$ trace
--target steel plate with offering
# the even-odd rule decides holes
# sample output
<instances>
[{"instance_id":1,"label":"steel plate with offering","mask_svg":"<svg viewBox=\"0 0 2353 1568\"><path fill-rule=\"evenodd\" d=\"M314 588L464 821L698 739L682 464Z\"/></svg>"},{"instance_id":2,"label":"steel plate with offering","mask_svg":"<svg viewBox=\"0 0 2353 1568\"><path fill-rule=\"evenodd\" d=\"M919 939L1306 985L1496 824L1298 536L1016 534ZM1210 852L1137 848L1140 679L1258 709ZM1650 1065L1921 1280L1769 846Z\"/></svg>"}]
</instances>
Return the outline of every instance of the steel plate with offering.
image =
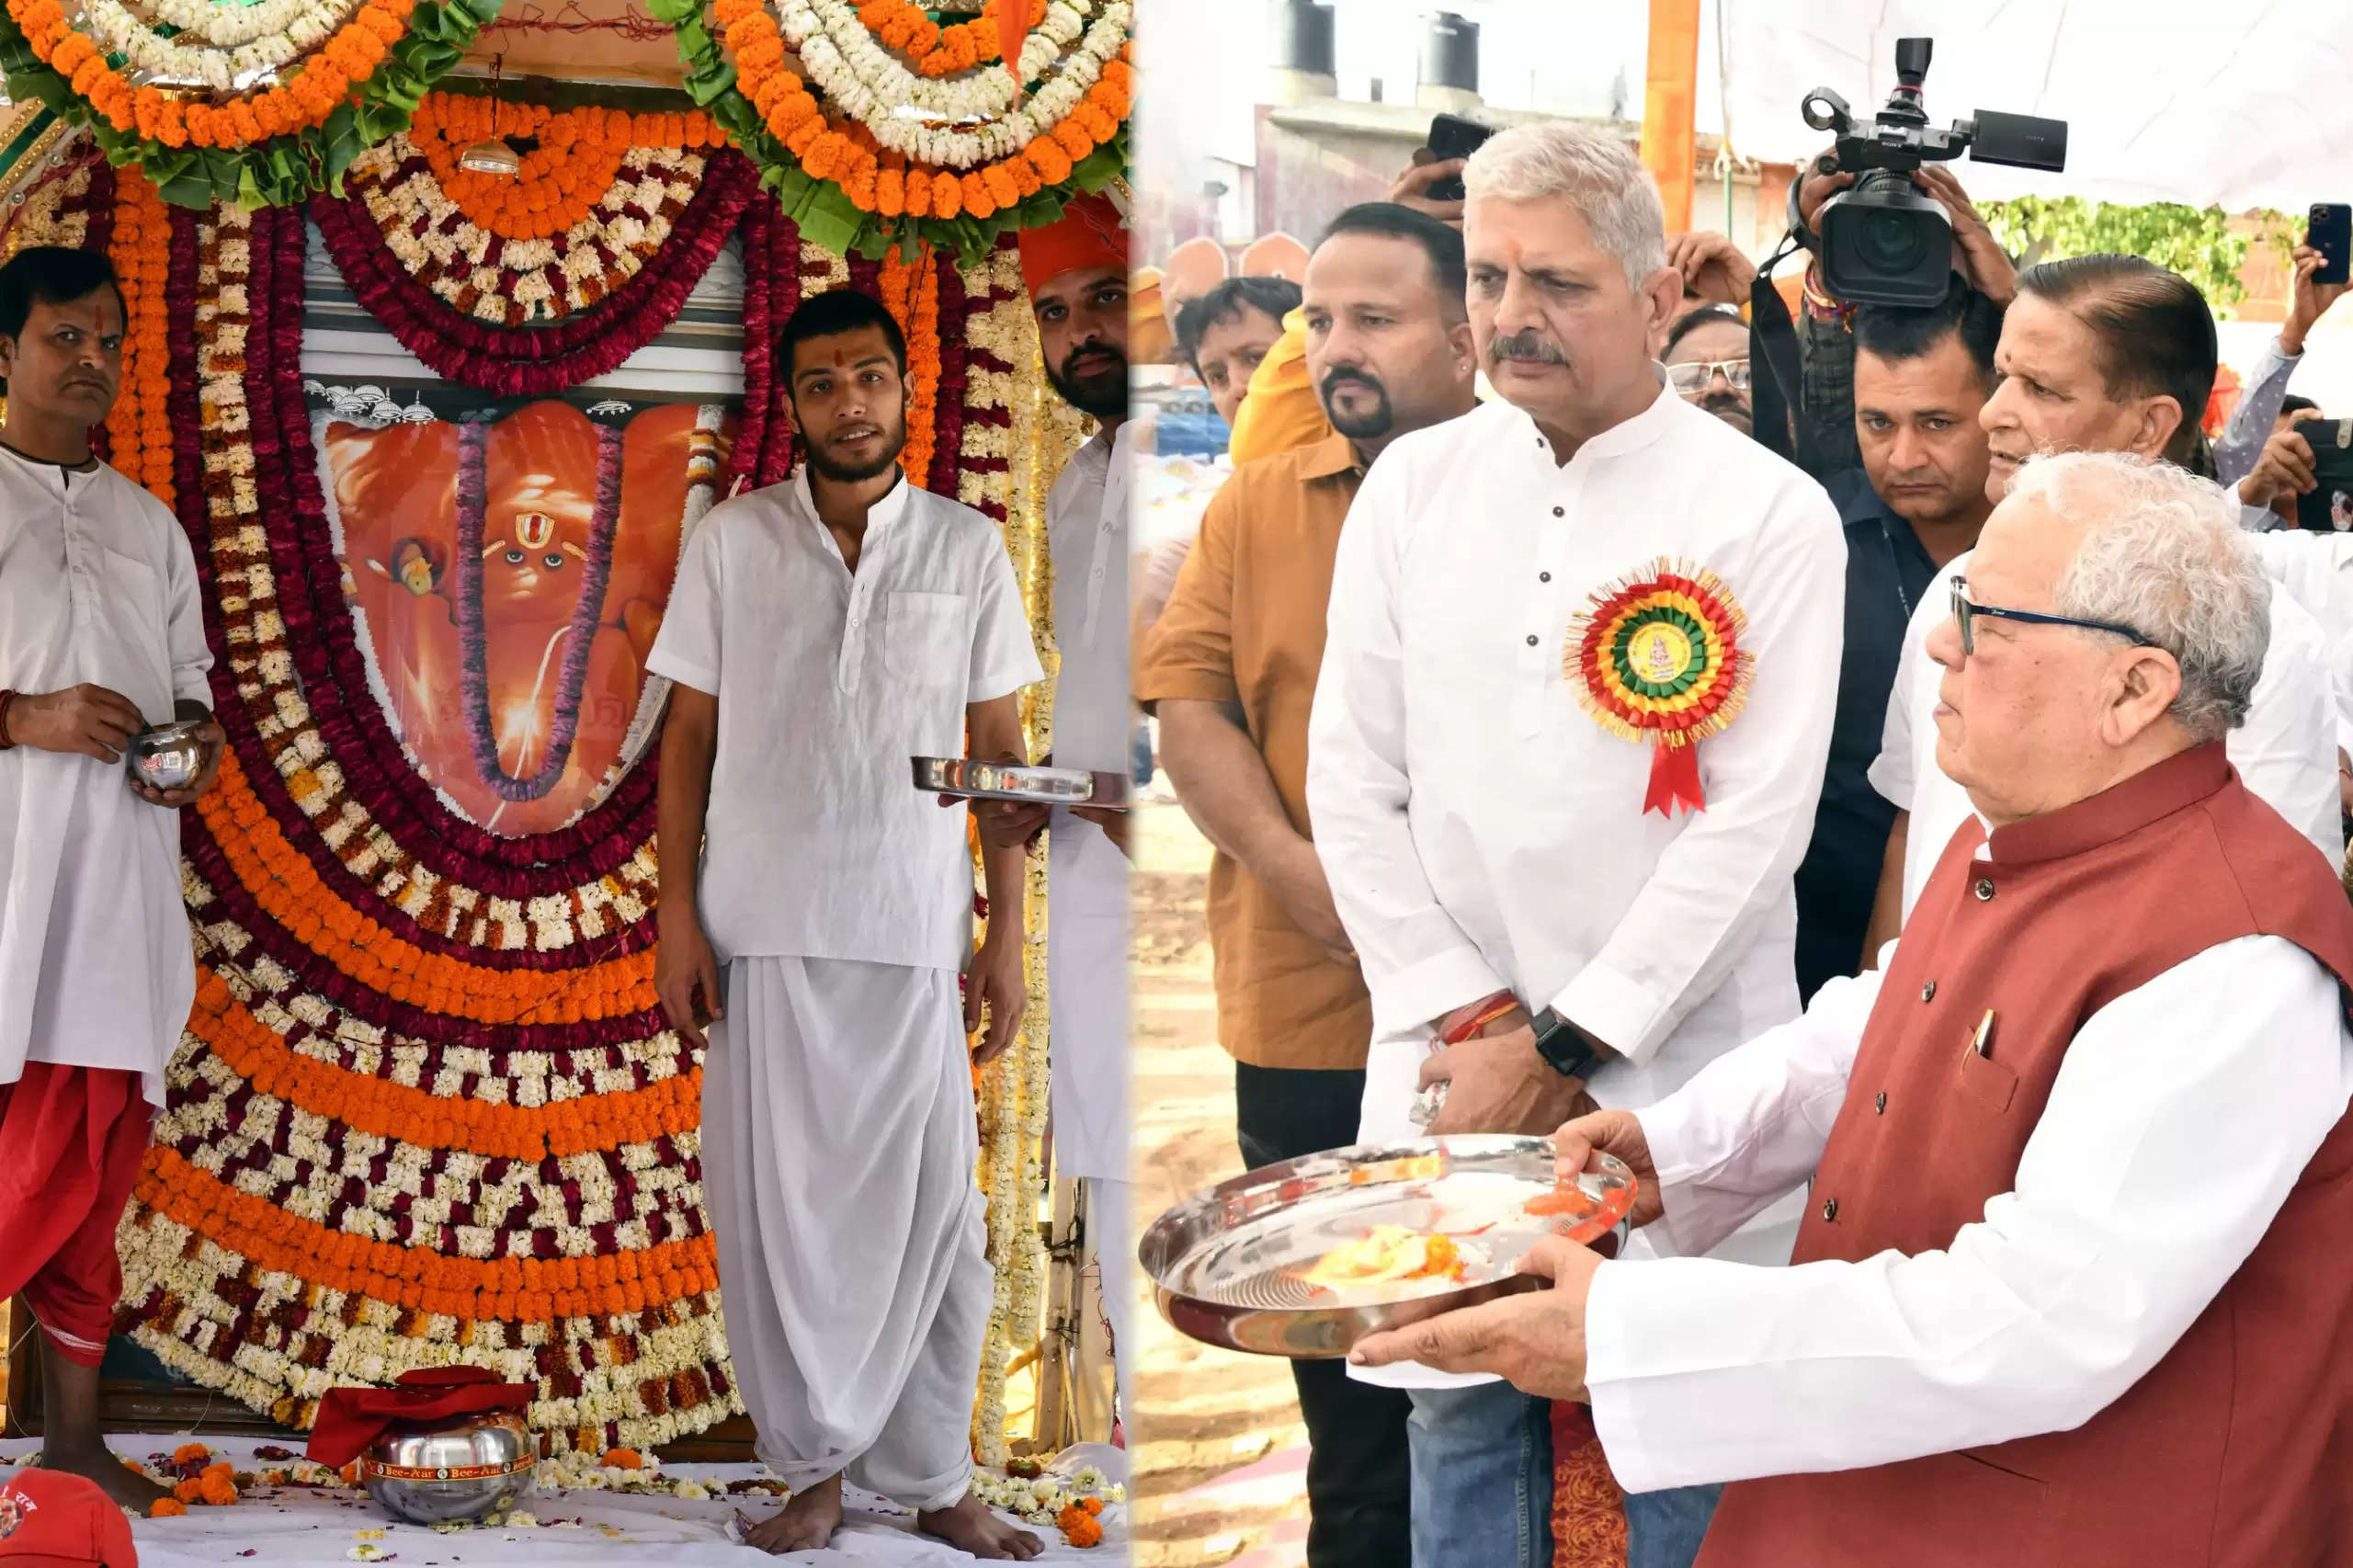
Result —
<instances>
[{"instance_id":1,"label":"steel plate with offering","mask_svg":"<svg viewBox=\"0 0 2353 1568\"><path fill-rule=\"evenodd\" d=\"M915 756L912 759L915 787L921 791L968 799L1010 801L1034 804L1094 806L1105 809L1125 809L1129 804L1125 778L1118 773L987 762L973 759Z\"/></svg>"},{"instance_id":2,"label":"steel plate with offering","mask_svg":"<svg viewBox=\"0 0 2353 1568\"><path fill-rule=\"evenodd\" d=\"M1299 1358L1340 1358L1363 1335L1541 1285L1542 1280L1515 1272L1519 1259L1548 1234L1613 1250L1635 1199L1637 1180L1622 1163L1604 1154L1571 1186L1556 1185L1552 1143L1546 1139L1480 1133L1333 1150L1252 1171L1176 1205L1146 1229L1139 1251L1164 1318L1190 1337L1227 1348Z\"/></svg>"}]
</instances>

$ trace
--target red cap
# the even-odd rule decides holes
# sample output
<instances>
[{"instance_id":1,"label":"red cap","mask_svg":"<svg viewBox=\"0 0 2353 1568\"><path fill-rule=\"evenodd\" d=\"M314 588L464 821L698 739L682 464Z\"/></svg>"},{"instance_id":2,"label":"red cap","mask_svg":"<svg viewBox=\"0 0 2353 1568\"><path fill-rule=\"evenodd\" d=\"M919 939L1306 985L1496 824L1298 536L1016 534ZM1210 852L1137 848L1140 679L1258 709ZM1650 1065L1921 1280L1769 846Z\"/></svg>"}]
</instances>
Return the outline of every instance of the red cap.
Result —
<instances>
[{"instance_id":1,"label":"red cap","mask_svg":"<svg viewBox=\"0 0 2353 1568\"><path fill-rule=\"evenodd\" d=\"M39 1469L22 1471L0 1487L0 1568L136 1568L138 1560L126 1514L96 1483L76 1475Z\"/></svg>"},{"instance_id":2,"label":"red cap","mask_svg":"<svg viewBox=\"0 0 2353 1568\"><path fill-rule=\"evenodd\" d=\"M1111 267L1124 268L1128 261L1128 234L1116 206L1107 198L1099 195L1079 197L1065 204L1063 216L1054 223L1021 231L1017 238L1026 290L1033 296L1045 284L1069 271L1088 267Z\"/></svg>"}]
</instances>

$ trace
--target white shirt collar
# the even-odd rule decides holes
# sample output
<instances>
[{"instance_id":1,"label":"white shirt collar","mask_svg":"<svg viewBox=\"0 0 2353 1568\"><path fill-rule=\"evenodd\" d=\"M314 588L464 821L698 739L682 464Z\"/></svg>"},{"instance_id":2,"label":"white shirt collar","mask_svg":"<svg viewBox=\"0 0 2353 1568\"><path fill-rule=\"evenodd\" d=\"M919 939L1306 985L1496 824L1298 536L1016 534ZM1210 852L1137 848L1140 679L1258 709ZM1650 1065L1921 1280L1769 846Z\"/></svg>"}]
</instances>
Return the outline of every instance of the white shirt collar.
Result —
<instances>
[{"instance_id":1,"label":"white shirt collar","mask_svg":"<svg viewBox=\"0 0 2353 1568\"><path fill-rule=\"evenodd\" d=\"M871 506L868 512L867 526L870 532L888 526L904 517L908 507L912 487L902 469L892 489ZM810 483L810 469L805 460L794 472L789 483L792 493L807 517L822 528L824 520L814 503Z\"/></svg>"},{"instance_id":2,"label":"white shirt collar","mask_svg":"<svg viewBox=\"0 0 2353 1568\"><path fill-rule=\"evenodd\" d=\"M1571 462L1612 458L1641 450L1671 433L1674 425L1689 408L1668 386L1664 367L1654 360L1649 367L1657 389L1651 402L1638 414L1587 438L1571 459ZM1549 452L1550 443L1527 411L1508 403L1528 430L1545 441Z\"/></svg>"}]
</instances>

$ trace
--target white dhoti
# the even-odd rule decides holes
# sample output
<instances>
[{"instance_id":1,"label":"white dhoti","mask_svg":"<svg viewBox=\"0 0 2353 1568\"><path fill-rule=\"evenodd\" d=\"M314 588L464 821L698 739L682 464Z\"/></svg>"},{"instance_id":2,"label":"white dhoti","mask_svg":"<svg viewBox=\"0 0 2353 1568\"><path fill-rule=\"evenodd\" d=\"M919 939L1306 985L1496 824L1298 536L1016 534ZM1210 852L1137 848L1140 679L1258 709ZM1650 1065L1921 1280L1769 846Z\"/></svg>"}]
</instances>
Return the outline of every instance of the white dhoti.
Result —
<instances>
[{"instance_id":1,"label":"white dhoti","mask_svg":"<svg viewBox=\"0 0 2353 1568\"><path fill-rule=\"evenodd\" d=\"M745 957L728 964L725 1019L710 1029L703 1090L702 1162L734 1378L757 1432L757 1456L796 1492L834 1475L919 1511L946 1509L964 1495L971 1477L970 1423L993 1294L982 1199L973 1181L978 1140L956 974L946 970L795 957Z\"/></svg>"},{"instance_id":2,"label":"white dhoti","mask_svg":"<svg viewBox=\"0 0 2353 1568\"><path fill-rule=\"evenodd\" d=\"M1130 945L1129 861L1098 827L1057 810L1050 841L1048 945L1052 1136L1056 1174L1086 1182L1087 1192L1087 1237L1112 1329L1113 1361L1123 1411L1134 1392L1129 1310L1133 1285L1129 1150Z\"/></svg>"}]
</instances>

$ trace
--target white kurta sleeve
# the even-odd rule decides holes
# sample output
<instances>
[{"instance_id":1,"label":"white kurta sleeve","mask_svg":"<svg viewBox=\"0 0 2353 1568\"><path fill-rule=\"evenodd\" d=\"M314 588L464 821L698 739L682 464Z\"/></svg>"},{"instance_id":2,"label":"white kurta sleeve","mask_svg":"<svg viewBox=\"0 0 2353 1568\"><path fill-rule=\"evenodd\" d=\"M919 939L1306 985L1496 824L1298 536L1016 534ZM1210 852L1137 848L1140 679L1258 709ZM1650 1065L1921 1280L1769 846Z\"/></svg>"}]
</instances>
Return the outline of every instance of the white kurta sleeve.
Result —
<instances>
[{"instance_id":1,"label":"white kurta sleeve","mask_svg":"<svg viewBox=\"0 0 2353 1568\"><path fill-rule=\"evenodd\" d=\"M2095 1013L2074 1039L2007 1193L1999 1195L1942 1250L1770 1269L1697 1258L1606 1263L1594 1278L1587 1311L1588 1378L1596 1422L1614 1473L1627 1491L1877 1465L2076 1427L2120 1396L2169 1350L2253 1250L2347 1102L2353 1058L2333 976L2284 938L2256 936L2220 944Z\"/></svg>"},{"instance_id":2,"label":"white kurta sleeve","mask_svg":"<svg viewBox=\"0 0 2353 1568\"><path fill-rule=\"evenodd\" d=\"M1812 1177L1845 1095L1849 1073L1895 945L1883 948L1877 968L1856 977L1835 977L1816 994L1802 1016L1718 1058L1671 1096L1638 1112L1665 1204L1660 1252L1694 1256L1710 1251L1780 1197Z\"/></svg>"},{"instance_id":3,"label":"white kurta sleeve","mask_svg":"<svg viewBox=\"0 0 2353 1568\"><path fill-rule=\"evenodd\" d=\"M1811 838L1834 721L1843 639L1846 569L1844 531L1826 494L1812 482L1791 481L1775 494L1759 523L1740 579L1727 585L1745 610L1754 677L1745 709L1723 733L1702 742L1699 754L1706 807L1684 822L1605 945L1549 1003L1556 1012L1630 1059L1649 1058L1691 1008L1712 994L1733 968L1759 923L1779 904Z\"/></svg>"},{"instance_id":4,"label":"white kurta sleeve","mask_svg":"<svg viewBox=\"0 0 2353 1568\"><path fill-rule=\"evenodd\" d=\"M1881 748L1866 774L1872 788L1900 811L1911 811L1916 784L1915 768L1915 744L1912 695L1931 666L1925 642L1938 614L1948 614L1946 579L1940 574L1907 622L1883 721Z\"/></svg>"},{"instance_id":5,"label":"white kurta sleeve","mask_svg":"<svg viewBox=\"0 0 2353 1568\"><path fill-rule=\"evenodd\" d=\"M2345 848L2336 760L2338 711L2336 683L2320 625L2293 595L2275 586L2271 596L2270 642L2245 722L2227 737L2227 755L2247 787L2316 846L2333 866L2341 862Z\"/></svg>"},{"instance_id":6,"label":"white kurta sleeve","mask_svg":"<svg viewBox=\"0 0 2353 1568\"><path fill-rule=\"evenodd\" d=\"M169 620L166 630L174 699L212 708L212 694L207 676L214 661L205 632L200 585L192 549L187 534L174 522L168 529L166 542L166 574Z\"/></svg>"},{"instance_id":7,"label":"white kurta sleeve","mask_svg":"<svg viewBox=\"0 0 2353 1568\"><path fill-rule=\"evenodd\" d=\"M724 517L717 508L692 535L683 552L647 667L650 673L714 697L720 690L723 594L722 535Z\"/></svg>"},{"instance_id":8,"label":"white kurta sleeve","mask_svg":"<svg viewBox=\"0 0 2353 1568\"><path fill-rule=\"evenodd\" d=\"M967 699L971 702L983 702L1006 696L1045 678L1009 557L993 543L990 559L981 577Z\"/></svg>"},{"instance_id":9,"label":"white kurta sleeve","mask_svg":"<svg viewBox=\"0 0 2353 1568\"><path fill-rule=\"evenodd\" d=\"M1352 505L1337 547L1327 620L1327 640L1311 713L1306 790L1316 849L1342 922L1355 946L1372 1002L1377 1034L1400 1035L1506 985L1438 901L1423 869L1409 824L1402 640L1396 603L1401 540L1410 499L1401 466L1393 460L1373 465Z\"/></svg>"}]
</instances>

